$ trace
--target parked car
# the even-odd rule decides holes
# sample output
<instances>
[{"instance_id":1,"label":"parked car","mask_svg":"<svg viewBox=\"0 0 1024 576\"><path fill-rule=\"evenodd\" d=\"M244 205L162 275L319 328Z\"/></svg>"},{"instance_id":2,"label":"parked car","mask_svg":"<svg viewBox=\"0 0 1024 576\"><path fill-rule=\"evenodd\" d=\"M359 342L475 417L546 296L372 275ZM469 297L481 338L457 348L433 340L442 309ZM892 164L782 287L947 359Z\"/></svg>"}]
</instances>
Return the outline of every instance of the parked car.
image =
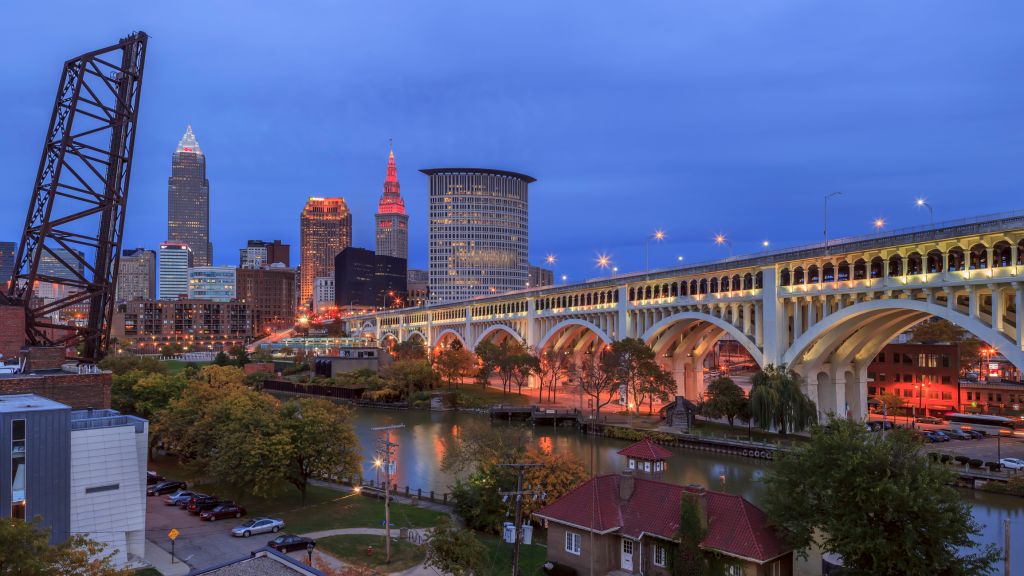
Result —
<instances>
[{"instance_id":1,"label":"parked car","mask_svg":"<svg viewBox=\"0 0 1024 576\"><path fill-rule=\"evenodd\" d=\"M180 490L168 495L164 499L164 503L167 505L180 505L183 501L185 502L194 495L199 494L191 490Z\"/></svg>"},{"instance_id":2,"label":"parked car","mask_svg":"<svg viewBox=\"0 0 1024 576\"><path fill-rule=\"evenodd\" d=\"M267 543L268 547L283 552L289 552L299 550L306 550L308 545L311 544L315 547L316 543L313 539L292 534L286 534L278 536Z\"/></svg>"},{"instance_id":3,"label":"parked car","mask_svg":"<svg viewBox=\"0 0 1024 576\"><path fill-rule=\"evenodd\" d=\"M254 534L270 532L277 532L284 527L285 523L280 519L261 517L251 519L232 529L231 534L238 537L248 537Z\"/></svg>"},{"instance_id":4,"label":"parked car","mask_svg":"<svg viewBox=\"0 0 1024 576\"><path fill-rule=\"evenodd\" d=\"M999 462L1003 467L1014 470L1024 470L1024 459L1012 458L1002 458Z\"/></svg>"},{"instance_id":5,"label":"parked car","mask_svg":"<svg viewBox=\"0 0 1024 576\"><path fill-rule=\"evenodd\" d=\"M982 439L986 437L986 435L984 432L976 430L970 430L960 429L965 433L969 434L973 439Z\"/></svg>"},{"instance_id":6,"label":"parked car","mask_svg":"<svg viewBox=\"0 0 1024 576\"><path fill-rule=\"evenodd\" d=\"M967 440L972 438L971 435L963 431L955 429L950 429L946 430L941 430L942 433L954 439L961 440Z\"/></svg>"},{"instance_id":7,"label":"parked car","mask_svg":"<svg viewBox=\"0 0 1024 576\"><path fill-rule=\"evenodd\" d=\"M184 489L187 489L187 483L183 481L169 480L164 480L148 487L146 492L148 496L168 494Z\"/></svg>"},{"instance_id":8,"label":"parked car","mask_svg":"<svg viewBox=\"0 0 1024 576\"><path fill-rule=\"evenodd\" d=\"M166 479L155 471L147 471L147 485L152 485L164 480Z\"/></svg>"},{"instance_id":9,"label":"parked car","mask_svg":"<svg viewBox=\"0 0 1024 576\"><path fill-rule=\"evenodd\" d=\"M228 503L215 496L203 496L205 497L191 499L186 509L192 514L198 515L202 512L213 509L215 507L222 504Z\"/></svg>"},{"instance_id":10,"label":"parked car","mask_svg":"<svg viewBox=\"0 0 1024 576\"><path fill-rule=\"evenodd\" d=\"M951 439L940 431L931 430L929 431L924 431L923 436L932 442L947 442Z\"/></svg>"},{"instance_id":11,"label":"parked car","mask_svg":"<svg viewBox=\"0 0 1024 576\"><path fill-rule=\"evenodd\" d=\"M925 424L932 424L935 425L944 423L941 419L934 417L928 416L923 417L919 417L915 418L915 422Z\"/></svg>"},{"instance_id":12,"label":"parked car","mask_svg":"<svg viewBox=\"0 0 1024 576\"><path fill-rule=\"evenodd\" d=\"M207 511L203 511L200 515L200 519L204 520L213 521L228 518L239 518L246 514L246 510L242 507L232 503L220 504Z\"/></svg>"},{"instance_id":13,"label":"parked car","mask_svg":"<svg viewBox=\"0 0 1024 576\"><path fill-rule=\"evenodd\" d=\"M187 510L192 501L201 498L207 497L208 495L198 492L194 492L190 497L183 499L179 500L178 504L179 508Z\"/></svg>"}]
</instances>

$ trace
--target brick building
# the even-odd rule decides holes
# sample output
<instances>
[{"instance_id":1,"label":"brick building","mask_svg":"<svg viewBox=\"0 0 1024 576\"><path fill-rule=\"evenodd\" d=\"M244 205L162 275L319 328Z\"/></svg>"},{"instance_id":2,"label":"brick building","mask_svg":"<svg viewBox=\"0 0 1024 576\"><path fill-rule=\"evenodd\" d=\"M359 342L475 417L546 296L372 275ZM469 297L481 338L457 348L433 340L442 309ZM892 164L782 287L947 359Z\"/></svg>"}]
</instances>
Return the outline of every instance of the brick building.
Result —
<instances>
[{"instance_id":1,"label":"brick building","mask_svg":"<svg viewBox=\"0 0 1024 576\"><path fill-rule=\"evenodd\" d=\"M254 269L239 268L236 272L236 292L238 301L249 305L252 313L253 330L255 334L262 334L287 328L294 324L295 314L295 281L296 271L290 268L278 266Z\"/></svg>"},{"instance_id":2,"label":"brick building","mask_svg":"<svg viewBox=\"0 0 1024 576\"><path fill-rule=\"evenodd\" d=\"M245 344L253 337L253 315L249 304L242 302L221 302L182 299L173 301L157 300L140 300L119 304L115 311L112 333L124 348L136 352L158 352L161 347L170 344L180 344L188 350L219 350Z\"/></svg>"},{"instance_id":3,"label":"brick building","mask_svg":"<svg viewBox=\"0 0 1024 576\"><path fill-rule=\"evenodd\" d=\"M894 394L903 399L905 415L939 415L958 410L958 399L960 395L960 359L958 346L954 344L904 344L887 344L872 361L868 368L868 398L872 399L884 394Z\"/></svg>"}]
</instances>

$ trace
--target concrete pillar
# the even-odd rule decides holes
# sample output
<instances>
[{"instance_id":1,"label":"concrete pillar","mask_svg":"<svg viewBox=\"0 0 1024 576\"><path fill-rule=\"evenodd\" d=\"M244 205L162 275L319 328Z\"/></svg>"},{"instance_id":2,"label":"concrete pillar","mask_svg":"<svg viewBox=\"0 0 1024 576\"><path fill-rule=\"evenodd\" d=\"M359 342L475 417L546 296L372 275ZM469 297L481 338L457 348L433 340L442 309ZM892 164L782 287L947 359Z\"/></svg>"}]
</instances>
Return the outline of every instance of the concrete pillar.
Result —
<instances>
[{"instance_id":1,"label":"concrete pillar","mask_svg":"<svg viewBox=\"0 0 1024 576\"><path fill-rule=\"evenodd\" d=\"M979 305L978 290L976 285L971 285L968 289L969 293L968 316L973 319L979 319Z\"/></svg>"},{"instance_id":2,"label":"concrete pillar","mask_svg":"<svg viewBox=\"0 0 1024 576\"><path fill-rule=\"evenodd\" d=\"M624 285L618 288L617 317L616 328L611 337L617 340L632 336L632 330L628 323L628 288Z\"/></svg>"},{"instance_id":3,"label":"concrete pillar","mask_svg":"<svg viewBox=\"0 0 1024 576\"><path fill-rule=\"evenodd\" d=\"M755 342L758 347L764 346L764 327L766 314L765 313L763 302L755 302L753 306L756 317L757 318L755 326ZM768 355L767 350L765 350L765 358L767 359Z\"/></svg>"},{"instance_id":4,"label":"concrete pillar","mask_svg":"<svg viewBox=\"0 0 1024 576\"><path fill-rule=\"evenodd\" d=\"M763 286L761 294L762 309L758 326L759 336L764 354L763 364L780 364L786 343L783 342L782 330L785 330L784 315L785 311L778 298L777 274L774 266L762 268L762 282Z\"/></svg>"},{"instance_id":5,"label":"concrete pillar","mask_svg":"<svg viewBox=\"0 0 1024 576\"><path fill-rule=\"evenodd\" d=\"M471 331L472 313L472 306L465 306L465 315L463 336L467 347L473 347L473 339Z\"/></svg>"},{"instance_id":6,"label":"concrete pillar","mask_svg":"<svg viewBox=\"0 0 1024 576\"><path fill-rule=\"evenodd\" d=\"M1004 312L1003 305L1003 301L1001 289L998 285L992 284L994 285L990 285L991 293L991 325L993 330L1000 333L1003 329L1003 316Z\"/></svg>"},{"instance_id":7,"label":"concrete pillar","mask_svg":"<svg viewBox=\"0 0 1024 576\"><path fill-rule=\"evenodd\" d=\"M956 307L957 297L955 289L950 288L946 288L945 290L947 298L947 308L951 311L956 311Z\"/></svg>"},{"instance_id":8,"label":"concrete pillar","mask_svg":"<svg viewBox=\"0 0 1024 576\"><path fill-rule=\"evenodd\" d=\"M792 337L795 342L803 333L803 304L800 298L795 298L792 300L793 308L793 332Z\"/></svg>"},{"instance_id":9,"label":"concrete pillar","mask_svg":"<svg viewBox=\"0 0 1024 576\"><path fill-rule=\"evenodd\" d=\"M1011 261L1010 263L1011 267L1016 267L1018 260L1018 244L1011 244Z\"/></svg>"},{"instance_id":10,"label":"concrete pillar","mask_svg":"<svg viewBox=\"0 0 1024 576\"><path fill-rule=\"evenodd\" d=\"M834 367L829 371L831 376L831 382L835 390L835 399L834 404L830 409L838 416L844 418L847 416L848 399L847 395L846 374L845 365L838 367Z\"/></svg>"},{"instance_id":11,"label":"concrete pillar","mask_svg":"<svg viewBox=\"0 0 1024 576\"><path fill-rule=\"evenodd\" d=\"M676 385L676 394L682 396L687 397L686 390L686 380L685 357L681 351L676 351L672 359L672 375Z\"/></svg>"},{"instance_id":12,"label":"concrete pillar","mask_svg":"<svg viewBox=\"0 0 1024 576\"><path fill-rule=\"evenodd\" d=\"M536 303L534 298L527 299L527 313L525 321L525 335L527 346L532 349L536 347L539 339L542 336L539 332L539 327L537 326L536 311Z\"/></svg>"},{"instance_id":13,"label":"concrete pillar","mask_svg":"<svg viewBox=\"0 0 1024 576\"><path fill-rule=\"evenodd\" d=\"M1015 292L1016 324L1016 345L1019 350L1024 350L1024 283L1019 282L1014 284Z\"/></svg>"},{"instance_id":14,"label":"concrete pillar","mask_svg":"<svg viewBox=\"0 0 1024 576\"><path fill-rule=\"evenodd\" d=\"M995 267L994 258L994 248L989 246L986 250L987 254L987 261L986 263L989 270Z\"/></svg>"},{"instance_id":15,"label":"concrete pillar","mask_svg":"<svg viewBox=\"0 0 1024 576\"><path fill-rule=\"evenodd\" d=\"M749 336L751 335L753 304L748 302L743 304L743 319L742 330L745 335Z\"/></svg>"},{"instance_id":16,"label":"concrete pillar","mask_svg":"<svg viewBox=\"0 0 1024 576\"><path fill-rule=\"evenodd\" d=\"M817 318L819 298L811 296L808 301L807 322L808 330L817 322Z\"/></svg>"}]
</instances>

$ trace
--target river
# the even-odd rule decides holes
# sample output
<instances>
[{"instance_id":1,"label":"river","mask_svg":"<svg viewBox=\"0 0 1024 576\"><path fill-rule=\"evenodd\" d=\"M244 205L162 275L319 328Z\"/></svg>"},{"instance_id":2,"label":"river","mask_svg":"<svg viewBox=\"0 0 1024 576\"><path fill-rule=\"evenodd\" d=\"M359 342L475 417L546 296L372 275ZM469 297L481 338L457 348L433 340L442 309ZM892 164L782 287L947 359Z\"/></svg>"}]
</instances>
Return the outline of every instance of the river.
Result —
<instances>
[{"instance_id":1,"label":"river","mask_svg":"<svg viewBox=\"0 0 1024 576\"><path fill-rule=\"evenodd\" d=\"M398 443L396 477L394 481L402 491L406 485L414 492L418 487L425 494L433 489L438 495L449 491L456 478L439 469L444 452L443 440L451 437L453 432L470 420L486 420L487 416L458 412L392 411L360 408L355 412L355 427L366 459L364 463L364 478L375 478L372 460L378 434L371 428L402 423L406 428L392 431L392 440ZM673 456L668 463L668 469L662 476L663 480L680 484L699 484L709 488L742 495L756 505L760 500L765 486L760 481L770 463L734 456L672 447ZM981 542L1003 545L1003 518L1010 518L1014 540L1011 546L1012 574L1024 574L1024 499L1012 496L963 490L963 497L971 503L974 517L983 528ZM626 441L582 435L573 428L538 427L533 429L535 441L556 452L575 453L589 469L592 455L597 474L621 471L624 465L623 458L616 453L631 443ZM818 554L812 554L806 562L798 562L798 572L802 574L820 574Z\"/></svg>"}]
</instances>

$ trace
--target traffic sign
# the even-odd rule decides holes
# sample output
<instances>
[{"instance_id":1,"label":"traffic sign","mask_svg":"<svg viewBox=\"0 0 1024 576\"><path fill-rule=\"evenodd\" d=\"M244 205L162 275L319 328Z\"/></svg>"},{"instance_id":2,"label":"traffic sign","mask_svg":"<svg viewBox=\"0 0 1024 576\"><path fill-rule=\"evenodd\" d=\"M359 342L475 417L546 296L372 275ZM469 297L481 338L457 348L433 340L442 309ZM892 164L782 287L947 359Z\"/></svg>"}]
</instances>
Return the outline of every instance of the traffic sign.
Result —
<instances>
[{"instance_id":1,"label":"traffic sign","mask_svg":"<svg viewBox=\"0 0 1024 576\"><path fill-rule=\"evenodd\" d=\"M168 538L173 541L178 537L180 533L178 529L172 528L168 533Z\"/></svg>"}]
</instances>

